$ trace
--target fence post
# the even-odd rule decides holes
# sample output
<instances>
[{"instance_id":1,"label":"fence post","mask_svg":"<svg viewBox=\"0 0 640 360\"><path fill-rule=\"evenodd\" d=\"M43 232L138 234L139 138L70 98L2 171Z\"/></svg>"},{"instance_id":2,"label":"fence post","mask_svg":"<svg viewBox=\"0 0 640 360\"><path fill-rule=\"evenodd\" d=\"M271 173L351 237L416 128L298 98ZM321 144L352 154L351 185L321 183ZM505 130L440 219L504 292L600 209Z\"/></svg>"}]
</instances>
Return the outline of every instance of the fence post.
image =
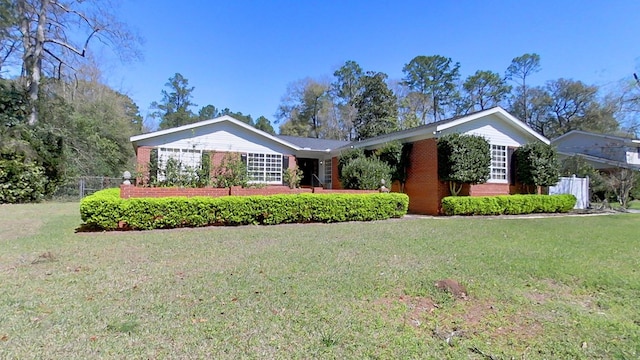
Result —
<instances>
[{"instance_id":1,"label":"fence post","mask_svg":"<svg viewBox=\"0 0 640 360\"><path fill-rule=\"evenodd\" d=\"M79 195L81 200L84 196L84 191L85 185L84 178L82 177L80 177L79 186Z\"/></svg>"}]
</instances>

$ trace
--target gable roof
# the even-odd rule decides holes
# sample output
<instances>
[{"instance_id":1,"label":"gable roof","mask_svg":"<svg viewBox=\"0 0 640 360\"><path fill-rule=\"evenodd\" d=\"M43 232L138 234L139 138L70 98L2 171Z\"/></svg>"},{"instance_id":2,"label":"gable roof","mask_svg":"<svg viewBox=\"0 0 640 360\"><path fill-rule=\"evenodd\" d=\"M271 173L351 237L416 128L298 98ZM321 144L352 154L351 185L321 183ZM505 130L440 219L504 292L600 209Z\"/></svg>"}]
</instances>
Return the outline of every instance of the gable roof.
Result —
<instances>
[{"instance_id":1,"label":"gable roof","mask_svg":"<svg viewBox=\"0 0 640 360\"><path fill-rule=\"evenodd\" d=\"M538 133L530 127L500 107L496 106L491 108L464 115L442 120L412 128L382 135L348 144L348 145L360 147L376 145L395 140L401 140L419 136L426 137L433 137L439 132L460 125L491 115L495 115L504 121L511 123L518 130L539 140L546 144L550 143L549 139Z\"/></svg>"},{"instance_id":2,"label":"gable roof","mask_svg":"<svg viewBox=\"0 0 640 360\"><path fill-rule=\"evenodd\" d=\"M341 147L347 145L351 143L350 141L325 139L311 138L281 135L277 135L277 137L283 140L296 145L303 149L322 150L324 151Z\"/></svg>"},{"instance_id":3,"label":"gable roof","mask_svg":"<svg viewBox=\"0 0 640 360\"><path fill-rule=\"evenodd\" d=\"M640 169L640 165L630 164L630 163L613 160L592 155L582 153L574 152L566 152L558 151L558 154L565 157L569 157L578 156L593 164L597 164L596 169L604 169L612 167L615 167L631 169Z\"/></svg>"},{"instance_id":4,"label":"gable roof","mask_svg":"<svg viewBox=\"0 0 640 360\"><path fill-rule=\"evenodd\" d=\"M138 141L152 138L194 129L219 123L228 122L263 137L267 138L280 144L295 150L301 150L301 148L294 144L251 126L228 115L225 115L220 117L208 120L201 121L168 129L167 129L129 137L135 149Z\"/></svg>"},{"instance_id":5,"label":"gable roof","mask_svg":"<svg viewBox=\"0 0 640 360\"><path fill-rule=\"evenodd\" d=\"M622 142L626 143L637 144L637 146L640 146L640 140L638 139L629 138L615 135L594 133L580 130L572 130L550 141L554 143L560 142L567 137L583 135L586 136L599 137L605 139L613 140Z\"/></svg>"},{"instance_id":6,"label":"gable roof","mask_svg":"<svg viewBox=\"0 0 640 360\"><path fill-rule=\"evenodd\" d=\"M227 115L177 127L134 136L129 138L135 149L139 141L220 123L227 122L287 147L297 151L312 152L320 151L324 152L352 147L361 147L378 145L389 141L416 138L423 138L434 137L438 132L470 122L491 115L495 115L500 119L510 124L519 131L537 139L548 145L549 140L535 131L527 125L500 107L494 107L488 109L427 124L412 128L359 141L351 142L347 141L310 138L280 135L272 135Z\"/></svg>"}]
</instances>

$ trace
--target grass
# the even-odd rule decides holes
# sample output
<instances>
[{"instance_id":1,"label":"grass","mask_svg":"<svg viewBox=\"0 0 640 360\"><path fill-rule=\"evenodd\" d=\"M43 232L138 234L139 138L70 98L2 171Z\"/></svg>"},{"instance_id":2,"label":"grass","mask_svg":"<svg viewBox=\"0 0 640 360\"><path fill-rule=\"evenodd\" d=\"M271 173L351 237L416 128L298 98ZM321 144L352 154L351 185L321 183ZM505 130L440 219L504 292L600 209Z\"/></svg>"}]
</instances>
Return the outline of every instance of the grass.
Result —
<instances>
[{"instance_id":1,"label":"grass","mask_svg":"<svg viewBox=\"0 0 640 360\"><path fill-rule=\"evenodd\" d=\"M629 206L628 207L629 209L640 210L640 200L633 200L629 202Z\"/></svg>"},{"instance_id":2,"label":"grass","mask_svg":"<svg viewBox=\"0 0 640 360\"><path fill-rule=\"evenodd\" d=\"M84 359L89 358L398 358L545 359L637 358L640 354L640 272L639 215L623 214L589 217L555 217L535 219L465 218L405 219L366 223L319 224L190 229L145 232L73 233L80 222L77 203L50 203L35 205L0 205L0 358ZM469 300L457 300L435 288L435 281L452 277L467 287Z\"/></svg>"}]
</instances>

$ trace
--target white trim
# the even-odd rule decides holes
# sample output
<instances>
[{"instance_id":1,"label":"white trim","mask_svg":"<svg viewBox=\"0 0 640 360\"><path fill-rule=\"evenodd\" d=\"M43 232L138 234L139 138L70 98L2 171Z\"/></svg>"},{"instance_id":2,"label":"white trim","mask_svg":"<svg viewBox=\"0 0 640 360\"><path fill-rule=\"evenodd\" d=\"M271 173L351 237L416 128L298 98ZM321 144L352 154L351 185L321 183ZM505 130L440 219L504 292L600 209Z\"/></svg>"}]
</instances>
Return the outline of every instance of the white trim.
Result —
<instances>
[{"instance_id":1,"label":"white trim","mask_svg":"<svg viewBox=\"0 0 640 360\"><path fill-rule=\"evenodd\" d=\"M508 183L509 170L508 153L508 146L506 145L494 144L490 144L490 174L488 182L497 183ZM494 159L494 150L497 151L503 152L505 153L498 156L505 158L501 162L505 166L499 166L493 167ZM493 178L493 169L499 170L504 169L504 179L497 178ZM494 147L500 147L500 149L494 149Z\"/></svg>"},{"instance_id":2,"label":"white trim","mask_svg":"<svg viewBox=\"0 0 640 360\"><path fill-rule=\"evenodd\" d=\"M250 177L255 172L260 172L262 175L262 179L250 179L248 183L277 184L282 184L283 178L283 154L259 153L247 153L247 173ZM250 168L251 162L258 163L257 171L251 171L255 169ZM267 180L268 175L271 175L275 173L278 180ZM276 171L268 171L268 167L274 167L274 163L279 169Z\"/></svg>"},{"instance_id":3,"label":"white trim","mask_svg":"<svg viewBox=\"0 0 640 360\"><path fill-rule=\"evenodd\" d=\"M503 120L511 122L526 133L536 138L542 142L548 145L550 144L550 140L535 131L530 127L500 107L496 107L483 111L452 121L437 126L436 133L465 123L471 121L493 114L496 115Z\"/></svg>"},{"instance_id":4,"label":"white trim","mask_svg":"<svg viewBox=\"0 0 640 360\"><path fill-rule=\"evenodd\" d=\"M581 153L572 153L562 152L558 151L558 154L562 156L569 157L578 156L582 157L586 160L593 162L611 166L625 168L635 170L640 170L640 166L623 162L608 159Z\"/></svg>"},{"instance_id":5,"label":"white trim","mask_svg":"<svg viewBox=\"0 0 640 360\"><path fill-rule=\"evenodd\" d=\"M356 141L334 150L341 150L354 147L360 148L378 145L387 142L395 140L409 140L412 142L419 140L436 137L439 132L472 121L491 115L495 115L500 119L515 126L519 130L548 145L550 144L550 140L538 133L526 124L515 117L500 107L495 107L482 111L450 121L445 121L440 124L438 122L424 125L411 129L404 130L360 141Z\"/></svg>"},{"instance_id":6,"label":"white trim","mask_svg":"<svg viewBox=\"0 0 640 360\"><path fill-rule=\"evenodd\" d=\"M614 140L620 141L626 143L640 144L640 140L636 139L626 138L614 135L594 133L580 130L572 130L556 138L555 138L550 142L556 143L567 137L575 135L583 135L597 137Z\"/></svg>"},{"instance_id":7,"label":"white trim","mask_svg":"<svg viewBox=\"0 0 640 360\"><path fill-rule=\"evenodd\" d=\"M138 141L175 133L183 131L223 122L228 122L271 140L294 150L301 150L301 148L297 146L263 131L253 127L228 115L225 115L214 119L206 120L173 128L153 132L130 137L130 141L135 144Z\"/></svg>"}]
</instances>

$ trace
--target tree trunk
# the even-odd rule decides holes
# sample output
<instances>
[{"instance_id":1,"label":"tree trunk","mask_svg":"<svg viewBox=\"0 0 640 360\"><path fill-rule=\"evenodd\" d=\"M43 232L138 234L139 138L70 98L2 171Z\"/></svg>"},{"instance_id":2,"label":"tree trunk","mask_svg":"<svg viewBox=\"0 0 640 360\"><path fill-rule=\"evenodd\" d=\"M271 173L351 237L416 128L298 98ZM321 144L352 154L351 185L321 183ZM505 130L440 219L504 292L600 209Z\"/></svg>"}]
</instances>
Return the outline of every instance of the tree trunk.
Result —
<instances>
[{"instance_id":1,"label":"tree trunk","mask_svg":"<svg viewBox=\"0 0 640 360\"><path fill-rule=\"evenodd\" d=\"M35 125L38 120L37 106L42 67L42 60L44 48L45 36L45 26L47 19L47 9L49 5L49 0L41 0L37 19L35 38L30 37L30 19L28 15L26 0L22 0L18 2L18 8L21 18L20 28L23 38L23 46L24 50L23 59L23 63L28 95L30 102L30 113L28 121L28 125Z\"/></svg>"}]
</instances>

